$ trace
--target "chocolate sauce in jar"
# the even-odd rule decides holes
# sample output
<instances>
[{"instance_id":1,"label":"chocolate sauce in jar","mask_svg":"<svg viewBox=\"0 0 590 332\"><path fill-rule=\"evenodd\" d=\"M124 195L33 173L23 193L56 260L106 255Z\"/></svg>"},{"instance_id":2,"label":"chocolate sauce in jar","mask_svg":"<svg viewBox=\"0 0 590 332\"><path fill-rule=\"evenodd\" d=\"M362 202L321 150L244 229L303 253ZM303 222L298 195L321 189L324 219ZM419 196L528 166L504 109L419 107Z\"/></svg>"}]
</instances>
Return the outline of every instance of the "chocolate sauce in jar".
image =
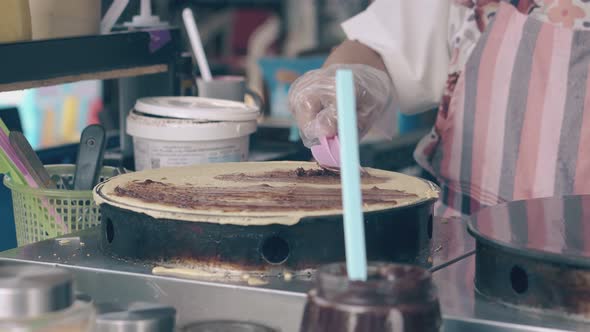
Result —
<instances>
[{"instance_id":1,"label":"chocolate sauce in jar","mask_svg":"<svg viewBox=\"0 0 590 332\"><path fill-rule=\"evenodd\" d=\"M442 322L436 291L429 272L417 266L378 263L370 263L368 269L368 281L348 281L345 264L332 264L320 268L317 275L316 288L309 293L300 332L350 331L359 332L431 332L440 331Z\"/></svg>"}]
</instances>

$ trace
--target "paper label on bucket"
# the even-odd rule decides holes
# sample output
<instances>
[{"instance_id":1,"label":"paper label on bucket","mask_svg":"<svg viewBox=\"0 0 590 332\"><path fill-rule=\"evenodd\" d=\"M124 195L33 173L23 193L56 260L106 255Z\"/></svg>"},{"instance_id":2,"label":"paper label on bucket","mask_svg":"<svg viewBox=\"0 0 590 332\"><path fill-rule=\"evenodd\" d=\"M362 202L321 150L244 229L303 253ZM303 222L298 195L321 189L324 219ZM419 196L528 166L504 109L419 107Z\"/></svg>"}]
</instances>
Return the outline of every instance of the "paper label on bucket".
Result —
<instances>
[{"instance_id":1,"label":"paper label on bucket","mask_svg":"<svg viewBox=\"0 0 590 332\"><path fill-rule=\"evenodd\" d=\"M169 167L187 166L197 164L246 161L248 157L249 137L240 137L242 138L218 141L196 142L177 142L155 141L138 138L134 138L135 162L135 167L138 171L142 170Z\"/></svg>"}]
</instances>

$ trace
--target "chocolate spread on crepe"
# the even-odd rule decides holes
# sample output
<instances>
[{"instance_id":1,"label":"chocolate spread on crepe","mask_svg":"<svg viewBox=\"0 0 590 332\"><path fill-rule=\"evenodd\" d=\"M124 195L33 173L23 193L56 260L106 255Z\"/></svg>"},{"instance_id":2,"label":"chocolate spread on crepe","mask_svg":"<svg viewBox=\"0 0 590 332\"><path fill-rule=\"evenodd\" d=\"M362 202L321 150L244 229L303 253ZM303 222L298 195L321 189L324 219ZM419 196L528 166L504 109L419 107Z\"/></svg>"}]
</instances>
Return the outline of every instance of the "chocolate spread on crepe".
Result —
<instances>
[{"instance_id":1,"label":"chocolate spread on crepe","mask_svg":"<svg viewBox=\"0 0 590 332\"><path fill-rule=\"evenodd\" d=\"M276 187L266 184L254 185L239 187L198 187L183 185L174 185L162 182L153 181L149 179L141 182L131 182L115 188L116 195L130 197L150 203L156 202L160 204L170 205L182 208L192 209L213 208L226 212L238 212L246 209L250 211L289 211L294 209L308 211L323 209L339 209L342 205L341 192L340 188L323 188L303 186L283 187ZM397 198L417 198L417 195L396 190L373 188L363 190L363 203L368 204L390 203L395 206Z\"/></svg>"},{"instance_id":2,"label":"chocolate spread on crepe","mask_svg":"<svg viewBox=\"0 0 590 332\"><path fill-rule=\"evenodd\" d=\"M216 176L215 179L227 181L266 183L273 182L323 184L340 184L340 175L336 172L323 168L307 168L300 167L292 170L275 170L267 172L250 174L238 173L227 174ZM377 184L387 182L389 178L372 175L367 173L362 175L361 180L363 184Z\"/></svg>"},{"instance_id":3,"label":"chocolate spread on crepe","mask_svg":"<svg viewBox=\"0 0 590 332\"><path fill-rule=\"evenodd\" d=\"M153 218L241 225L264 225L275 224L292 225L307 217L335 215L342 214L340 175L319 168L315 163L305 162L244 162L198 165L186 167L157 169L119 175L95 187L94 197L97 204L107 204L124 209L146 214ZM396 207L406 206L438 197L438 189L431 184L421 179L397 173L367 168L368 174L362 177L362 186L365 212L380 211Z\"/></svg>"}]
</instances>

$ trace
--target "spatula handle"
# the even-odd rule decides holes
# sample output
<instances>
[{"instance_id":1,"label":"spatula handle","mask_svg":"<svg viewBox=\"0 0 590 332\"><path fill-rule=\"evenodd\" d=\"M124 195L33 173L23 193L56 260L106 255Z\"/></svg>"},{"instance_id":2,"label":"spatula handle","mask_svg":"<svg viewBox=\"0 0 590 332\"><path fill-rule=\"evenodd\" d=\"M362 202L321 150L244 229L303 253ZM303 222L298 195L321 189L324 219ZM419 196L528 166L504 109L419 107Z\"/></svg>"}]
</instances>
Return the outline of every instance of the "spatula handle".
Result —
<instances>
[{"instance_id":1,"label":"spatula handle","mask_svg":"<svg viewBox=\"0 0 590 332\"><path fill-rule=\"evenodd\" d=\"M97 182L102 167L104 152L106 141L106 136L104 128L99 125L93 125L86 127L82 133L78 154L74 179L74 190L91 190Z\"/></svg>"}]
</instances>

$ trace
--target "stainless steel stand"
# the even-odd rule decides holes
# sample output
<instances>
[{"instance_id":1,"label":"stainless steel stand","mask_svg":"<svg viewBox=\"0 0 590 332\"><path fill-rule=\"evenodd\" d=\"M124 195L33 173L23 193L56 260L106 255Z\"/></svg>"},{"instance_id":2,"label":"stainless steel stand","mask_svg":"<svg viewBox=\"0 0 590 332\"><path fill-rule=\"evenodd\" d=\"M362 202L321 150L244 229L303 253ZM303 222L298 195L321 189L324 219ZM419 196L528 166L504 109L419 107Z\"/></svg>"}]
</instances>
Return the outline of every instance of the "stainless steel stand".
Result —
<instances>
[{"instance_id":1,"label":"stainless steel stand","mask_svg":"<svg viewBox=\"0 0 590 332\"><path fill-rule=\"evenodd\" d=\"M93 229L66 237L46 241L0 253L0 264L11 262L57 265L68 268L75 273L78 290L91 296L97 303L110 302L125 304L136 301L151 301L173 306L178 310L179 326L199 320L226 319L253 321L277 328L284 332L297 332L306 298L306 293L313 285L313 281L296 278L289 281L277 278L267 278L266 284L254 286L245 282L212 281L202 278L190 279L152 275L152 265L127 262L103 255L99 250L97 242L99 229ZM445 320L445 331L590 331L590 324L545 315L541 312L532 314L489 301L476 295L473 289L474 259L473 255L474 243L460 220L437 220L431 250L433 276L438 288L441 306Z\"/></svg>"}]
</instances>

